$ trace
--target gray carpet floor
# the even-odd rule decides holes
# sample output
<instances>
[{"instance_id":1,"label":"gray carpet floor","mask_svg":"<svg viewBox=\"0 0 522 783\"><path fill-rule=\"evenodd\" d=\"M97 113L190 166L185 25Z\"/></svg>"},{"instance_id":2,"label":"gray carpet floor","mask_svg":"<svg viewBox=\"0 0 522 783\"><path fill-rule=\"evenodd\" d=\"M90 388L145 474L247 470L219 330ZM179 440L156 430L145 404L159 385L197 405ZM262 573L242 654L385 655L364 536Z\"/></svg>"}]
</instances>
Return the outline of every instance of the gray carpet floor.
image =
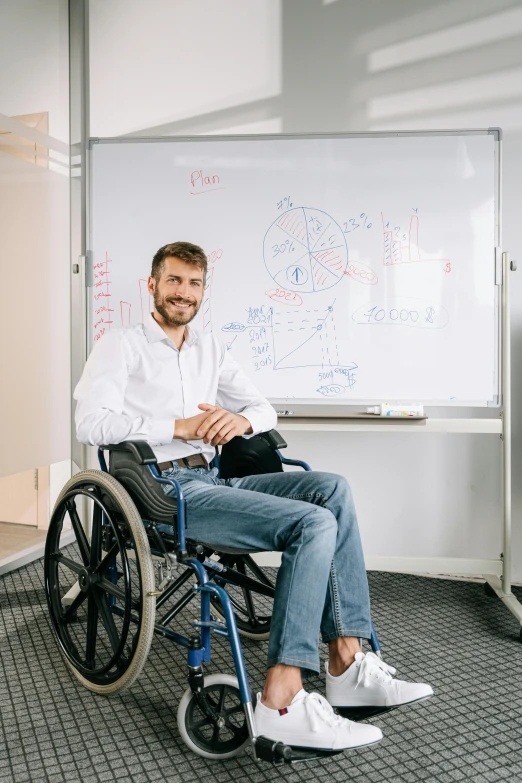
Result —
<instances>
[{"instance_id":1,"label":"gray carpet floor","mask_svg":"<svg viewBox=\"0 0 522 783\"><path fill-rule=\"evenodd\" d=\"M193 781L205 778L227 783L234 780L268 781L284 779L290 783L307 780L407 783L430 783L522 781L522 649L518 638L519 626L497 599L486 597L483 585L375 572L369 575L374 618L386 661L396 666L404 678L431 682L437 695L431 699L372 720L383 728L385 740L373 747L344 753L326 760L277 769L253 761L250 750L229 761L211 762L192 754L179 737L175 710L186 687L185 660L179 647L156 636L144 672L131 690L113 698L99 697L84 689L66 670L51 631L44 594L42 562L37 562L0 579L0 783L25 783L31 781L99 783L106 781ZM262 687L267 642L245 641L244 651L253 690ZM226 639L214 638L213 659L206 672L234 672ZM324 693L324 680L317 676L306 687ZM187 607L184 618L186 631L195 608Z\"/></svg>"}]
</instances>

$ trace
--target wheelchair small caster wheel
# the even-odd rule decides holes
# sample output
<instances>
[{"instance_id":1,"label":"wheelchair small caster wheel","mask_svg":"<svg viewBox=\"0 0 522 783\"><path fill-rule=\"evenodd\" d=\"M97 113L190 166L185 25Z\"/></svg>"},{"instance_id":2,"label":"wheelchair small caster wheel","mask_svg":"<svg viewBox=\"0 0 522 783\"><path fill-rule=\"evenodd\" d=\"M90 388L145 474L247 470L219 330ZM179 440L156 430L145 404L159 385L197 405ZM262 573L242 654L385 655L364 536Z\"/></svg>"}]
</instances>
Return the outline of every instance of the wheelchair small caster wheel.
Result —
<instances>
[{"instance_id":1,"label":"wheelchair small caster wheel","mask_svg":"<svg viewBox=\"0 0 522 783\"><path fill-rule=\"evenodd\" d=\"M202 757L210 759L226 759L238 755L250 742L244 709L240 699L239 685L236 677L225 674L214 674L205 677L202 695L217 716L216 721L204 713L190 688L185 693L179 705L177 715L178 726L182 739L191 750Z\"/></svg>"},{"instance_id":2,"label":"wheelchair small caster wheel","mask_svg":"<svg viewBox=\"0 0 522 783\"><path fill-rule=\"evenodd\" d=\"M491 597L495 597L496 594L494 590L488 582L485 582L484 587L485 592L486 596Z\"/></svg>"}]
</instances>

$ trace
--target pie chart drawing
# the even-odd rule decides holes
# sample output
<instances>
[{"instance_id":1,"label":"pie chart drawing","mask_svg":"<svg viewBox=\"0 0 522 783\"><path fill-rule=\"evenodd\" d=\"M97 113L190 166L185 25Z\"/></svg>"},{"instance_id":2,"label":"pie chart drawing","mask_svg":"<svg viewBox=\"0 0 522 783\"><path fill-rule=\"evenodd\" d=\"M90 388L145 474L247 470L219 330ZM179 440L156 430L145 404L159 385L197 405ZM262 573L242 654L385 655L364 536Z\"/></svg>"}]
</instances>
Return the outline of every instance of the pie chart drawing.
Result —
<instances>
[{"instance_id":1,"label":"pie chart drawing","mask_svg":"<svg viewBox=\"0 0 522 783\"><path fill-rule=\"evenodd\" d=\"M282 288L307 293L323 291L335 285L342 279L348 265L348 250L345 236L341 228L333 218L323 211L307 207L291 208L280 215L270 226L264 237L263 250L265 265L273 280Z\"/></svg>"}]
</instances>

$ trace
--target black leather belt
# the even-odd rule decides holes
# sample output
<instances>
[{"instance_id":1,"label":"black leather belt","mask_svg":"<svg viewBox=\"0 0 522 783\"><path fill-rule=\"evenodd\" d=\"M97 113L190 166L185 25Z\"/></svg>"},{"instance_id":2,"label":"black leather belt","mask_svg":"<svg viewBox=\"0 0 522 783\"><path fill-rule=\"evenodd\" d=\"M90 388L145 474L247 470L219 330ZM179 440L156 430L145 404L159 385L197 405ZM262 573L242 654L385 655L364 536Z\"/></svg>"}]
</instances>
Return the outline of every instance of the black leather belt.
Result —
<instances>
[{"instance_id":1,"label":"black leather belt","mask_svg":"<svg viewBox=\"0 0 522 783\"><path fill-rule=\"evenodd\" d=\"M163 471L171 468L176 464L182 468L203 467L208 469L210 467L206 458L201 454L195 454L187 457L180 458L173 461L168 461L158 464L158 470Z\"/></svg>"}]
</instances>

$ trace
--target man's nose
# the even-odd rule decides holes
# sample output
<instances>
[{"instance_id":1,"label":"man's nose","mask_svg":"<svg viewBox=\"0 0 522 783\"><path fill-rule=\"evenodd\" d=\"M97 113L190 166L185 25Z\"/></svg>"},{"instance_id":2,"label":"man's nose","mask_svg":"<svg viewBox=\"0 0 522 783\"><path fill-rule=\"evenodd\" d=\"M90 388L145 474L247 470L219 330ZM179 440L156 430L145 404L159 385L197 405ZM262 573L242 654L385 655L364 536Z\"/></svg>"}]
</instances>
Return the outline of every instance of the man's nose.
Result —
<instances>
[{"instance_id":1,"label":"man's nose","mask_svg":"<svg viewBox=\"0 0 522 783\"><path fill-rule=\"evenodd\" d=\"M187 282L182 282L177 286L177 291L178 295L184 298L192 299L192 293L190 288L190 284Z\"/></svg>"}]
</instances>

